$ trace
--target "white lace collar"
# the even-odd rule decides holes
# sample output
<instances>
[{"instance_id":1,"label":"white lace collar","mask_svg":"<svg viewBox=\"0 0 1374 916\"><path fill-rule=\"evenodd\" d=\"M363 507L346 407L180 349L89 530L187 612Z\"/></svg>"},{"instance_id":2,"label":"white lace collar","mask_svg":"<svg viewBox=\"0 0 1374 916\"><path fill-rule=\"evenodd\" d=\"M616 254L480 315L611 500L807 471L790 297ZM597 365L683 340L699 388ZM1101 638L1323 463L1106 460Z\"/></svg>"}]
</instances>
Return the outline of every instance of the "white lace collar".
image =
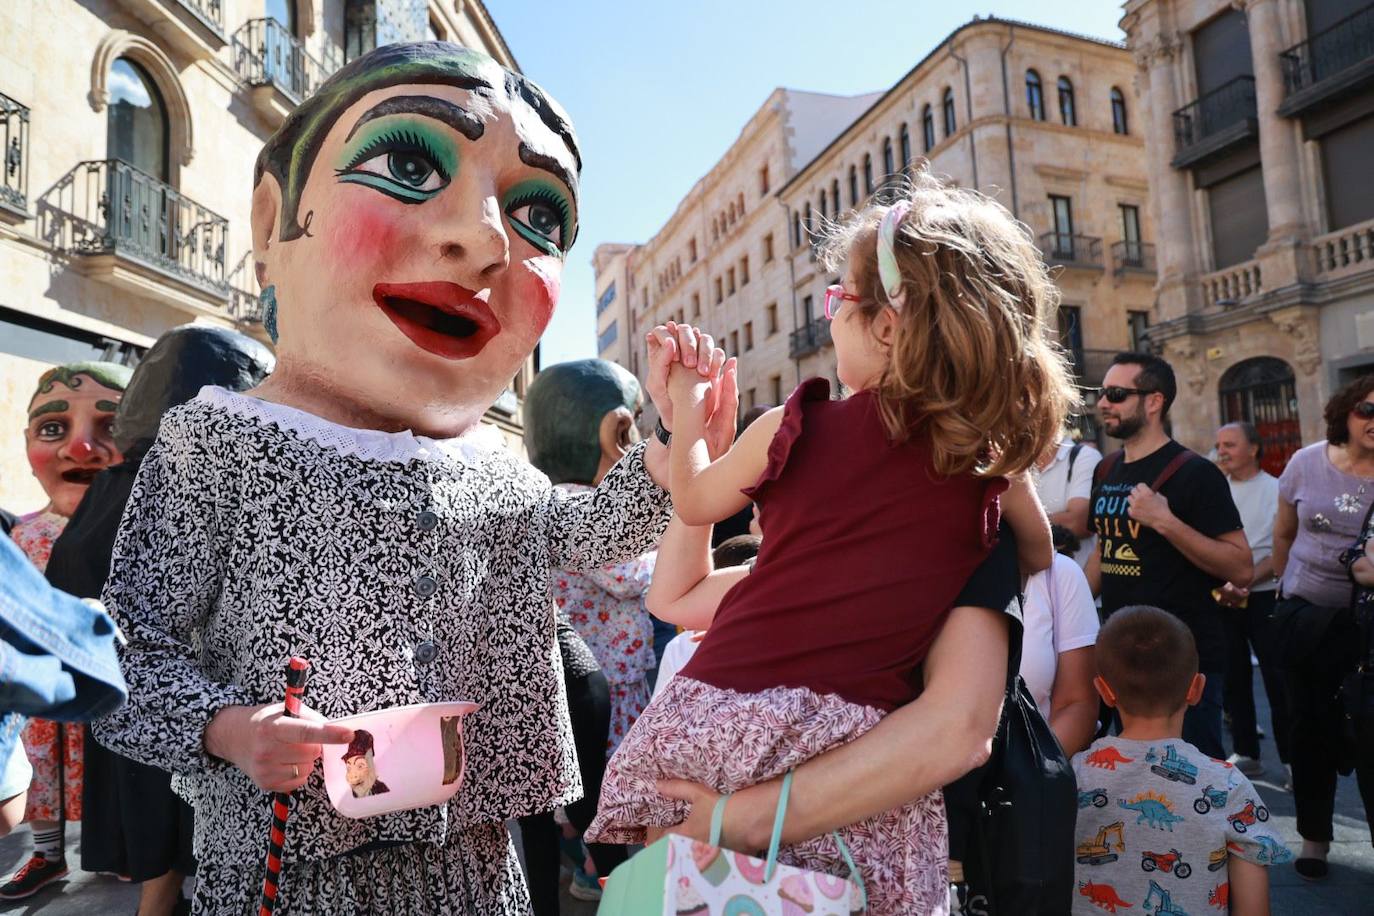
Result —
<instances>
[{"instance_id":1,"label":"white lace collar","mask_svg":"<svg viewBox=\"0 0 1374 916\"><path fill-rule=\"evenodd\" d=\"M495 452L505 451L499 432L482 424L460 437L438 440L406 431L393 433L343 426L299 409L230 391L219 386L203 386L195 399L260 423L274 426L342 454L372 461L406 463L414 460L434 462L455 459L473 467Z\"/></svg>"}]
</instances>

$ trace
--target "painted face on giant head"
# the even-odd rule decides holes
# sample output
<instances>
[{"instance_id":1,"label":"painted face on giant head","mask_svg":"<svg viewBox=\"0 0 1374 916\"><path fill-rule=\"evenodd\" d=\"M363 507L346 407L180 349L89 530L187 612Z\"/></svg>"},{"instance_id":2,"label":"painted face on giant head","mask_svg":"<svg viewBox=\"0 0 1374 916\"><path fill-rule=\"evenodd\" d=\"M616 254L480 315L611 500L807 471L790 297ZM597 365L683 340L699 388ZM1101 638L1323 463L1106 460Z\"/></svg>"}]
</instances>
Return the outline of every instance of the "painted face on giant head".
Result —
<instances>
[{"instance_id":1,"label":"painted face on giant head","mask_svg":"<svg viewBox=\"0 0 1374 916\"><path fill-rule=\"evenodd\" d=\"M27 409L28 421L25 432L27 454L32 471L49 498L51 511L70 518L97 473L122 459L111 432L116 409L132 372L130 368L110 363L92 362L56 367L43 374Z\"/></svg>"},{"instance_id":2,"label":"painted face on giant head","mask_svg":"<svg viewBox=\"0 0 1374 916\"><path fill-rule=\"evenodd\" d=\"M253 204L254 247L260 280L275 293L279 370L318 380L340 396L418 431L452 434L475 421L513 379L546 327L558 298L564 259L577 233L577 185L581 162L571 124L560 108L538 87L479 53L441 42L384 46L346 65L290 117L260 154Z\"/></svg>"}]
</instances>

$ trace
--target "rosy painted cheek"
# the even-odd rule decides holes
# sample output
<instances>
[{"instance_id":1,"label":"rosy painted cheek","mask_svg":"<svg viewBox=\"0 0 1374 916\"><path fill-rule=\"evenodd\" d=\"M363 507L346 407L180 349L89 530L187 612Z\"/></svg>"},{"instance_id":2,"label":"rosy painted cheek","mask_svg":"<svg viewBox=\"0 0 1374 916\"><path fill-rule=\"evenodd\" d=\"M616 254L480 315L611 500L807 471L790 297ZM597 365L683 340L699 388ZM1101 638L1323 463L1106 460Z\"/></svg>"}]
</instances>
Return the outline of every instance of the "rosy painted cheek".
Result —
<instances>
[{"instance_id":1,"label":"rosy painted cheek","mask_svg":"<svg viewBox=\"0 0 1374 916\"><path fill-rule=\"evenodd\" d=\"M399 262L399 253L395 251L399 233L395 217L380 207L364 204L346 209L340 208L334 212L348 213L330 234L330 242L323 247L332 261L336 278L360 272L373 279L377 275L373 265Z\"/></svg>"},{"instance_id":2,"label":"rosy painted cheek","mask_svg":"<svg viewBox=\"0 0 1374 916\"><path fill-rule=\"evenodd\" d=\"M47 492L52 486L58 479L58 472L60 443L35 442L30 443L27 448L27 455L30 466L35 476Z\"/></svg>"},{"instance_id":3,"label":"rosy painted cheek","mask_svg":"<svg viewBox=\"0 0 1374 916\"><path fill-rule=\"evenodd\" d=\"M550 321L560 293L562 264L558 259L547 257L531 258L522 263L516 279L514 304L523 315L527 315L534 328L536 337L541 336Z\"/></svg>"}]
</instances>

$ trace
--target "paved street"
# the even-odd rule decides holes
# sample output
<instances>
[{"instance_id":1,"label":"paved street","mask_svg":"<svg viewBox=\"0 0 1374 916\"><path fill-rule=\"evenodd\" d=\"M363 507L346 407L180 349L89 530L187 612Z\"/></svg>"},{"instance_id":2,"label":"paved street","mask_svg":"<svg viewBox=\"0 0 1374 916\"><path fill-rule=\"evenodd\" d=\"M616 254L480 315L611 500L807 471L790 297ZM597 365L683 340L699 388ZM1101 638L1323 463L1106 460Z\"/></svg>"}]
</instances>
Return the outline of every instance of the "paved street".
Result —
<instances>
[{"instance_id":1,"label":"paved street","mask_svg":"<svg viewBox=\"0 0 1374 916\"><path fill-rule=\"evenodd\" d=\"M1330 878L1319 884L1305 883L1289 865L1271 870L1273 916L1357 916L1374 913L1374 852L1353 777L1341 779L1337 797L1336 840L1332 849ZM136 907L137 890L113 879L75 871L68 879L26 901L0 907L0 912L49 916L75 916L79 914L133 914ZM1269 740L1261 743L1269 776L1255 781L1288 847L1296 851L1301 845L1295 827L1292 795L1280 789L1284 777ZM11 875L27 850L28 832L24 827L13 836L0 840L0 873ZM594 916L595 905L573 901L564 894L564 916ZM79 828L68 830L68 863L78 862ZM1267 706L1260 711L1260 722L1269 730ZM1256 677L1256 698L1264 700L1263 688Z\"/></svg>"}]
</instances>

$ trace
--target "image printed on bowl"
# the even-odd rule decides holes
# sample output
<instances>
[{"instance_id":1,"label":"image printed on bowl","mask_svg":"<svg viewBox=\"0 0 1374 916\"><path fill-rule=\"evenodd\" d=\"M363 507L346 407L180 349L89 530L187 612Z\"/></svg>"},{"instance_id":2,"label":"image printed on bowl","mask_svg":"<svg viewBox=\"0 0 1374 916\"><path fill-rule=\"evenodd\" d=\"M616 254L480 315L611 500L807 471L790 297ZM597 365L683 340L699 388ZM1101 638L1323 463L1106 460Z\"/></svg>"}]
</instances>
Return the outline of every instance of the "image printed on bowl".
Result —
<instances>
[{"instance_id":1,"label":"image printed on bowl","mask_svg":"<svg viewBox=\"0 0 1374 916\"><path fill-rule=\"evenodd\" d=\"M463 718L477 707L471 702L418 704L374 711L330 721L353 729L353 739L347 746L328 748L323 757L325 784L331 803L344 817L360 818L446 803L460 790L464 773Z\"/></svg>"}]
</instances>

